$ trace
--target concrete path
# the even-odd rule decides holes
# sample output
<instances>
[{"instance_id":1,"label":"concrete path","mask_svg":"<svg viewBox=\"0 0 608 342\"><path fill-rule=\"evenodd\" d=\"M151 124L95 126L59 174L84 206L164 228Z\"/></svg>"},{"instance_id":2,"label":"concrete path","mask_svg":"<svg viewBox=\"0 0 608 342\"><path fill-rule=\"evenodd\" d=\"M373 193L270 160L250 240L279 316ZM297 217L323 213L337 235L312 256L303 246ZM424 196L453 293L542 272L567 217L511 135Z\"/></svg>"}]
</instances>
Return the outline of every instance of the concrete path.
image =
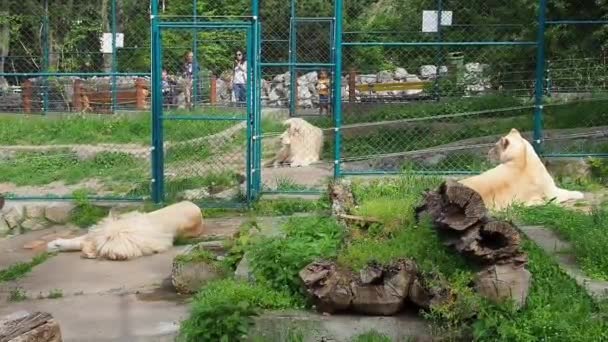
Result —
<instances>
[{"instance_id":1,"label":"concrete path","mask_svg":"<svg viewBox=\"0 0 608 342\"><path fill-rule=\"evenodd\" d=\"M542 226L530 226L520 225L520 229L532 240L540 246L544 251L550 255L557 261L561 268L592 296L599 299L604 298L608 298L608 281L603 281L590 278L581 270L577 264L576 259L571 253L571 246L568 242L564 241L551 230Z\"/></svg>"}]
</instances>

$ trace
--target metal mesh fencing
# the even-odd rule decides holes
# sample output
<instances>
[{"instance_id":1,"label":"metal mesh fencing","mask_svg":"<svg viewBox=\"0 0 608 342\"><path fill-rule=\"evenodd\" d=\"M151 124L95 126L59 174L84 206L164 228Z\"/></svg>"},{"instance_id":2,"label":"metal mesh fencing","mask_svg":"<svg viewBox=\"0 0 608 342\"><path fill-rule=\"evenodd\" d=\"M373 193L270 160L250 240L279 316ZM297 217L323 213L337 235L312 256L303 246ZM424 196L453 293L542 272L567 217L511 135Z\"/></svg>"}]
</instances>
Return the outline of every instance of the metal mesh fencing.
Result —
<instances>
[{"instance_id":1,"label":"metal mesh fencing","mask_svg":"<svg viewBox=\"0 0 608 342\"><path fill-rule=\"evenodd\" d=\"M556 1L549 1L547 9L547 18L544 35L546 48L544 105L543 118L543 154L547 156L563 157L582 156L587 155L605 157L608 150L608 115L605 109L608 99L607 92L608 68L606 57L606 37L607 32L606 7L600 3L580 3L576 10L563 9Z\"/></svg>"},{"instance_id":2,"label":"metal mesh fencing","mask_svg":"<svg viewBox=\"0 0 608 342\"><path fill-rule=\"evenodd\" d=\"M535 66L535 11L533 7L515 6L509 1L448 1L418 1L414 2L386 1L377 7L364 5L360 3L345 4L344 35L344 60L345 78L342 90L344 99L343 122L342 170L347 174L398 172L405 170L436 173L465 173L478 172L489 167L486 155L489 146L513 127L528 133L533 129Z\"/></svg>"}]
</instances>

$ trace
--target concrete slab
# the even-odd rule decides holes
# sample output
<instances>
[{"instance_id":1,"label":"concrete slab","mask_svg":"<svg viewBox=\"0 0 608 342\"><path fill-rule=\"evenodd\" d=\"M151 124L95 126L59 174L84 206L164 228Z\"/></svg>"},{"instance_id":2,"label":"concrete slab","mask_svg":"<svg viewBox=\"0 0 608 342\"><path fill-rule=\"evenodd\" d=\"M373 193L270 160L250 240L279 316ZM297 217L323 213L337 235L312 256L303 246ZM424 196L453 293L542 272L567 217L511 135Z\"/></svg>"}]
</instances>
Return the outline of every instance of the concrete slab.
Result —
<instances>
[{"instance_id":1,"label":"concrete slab","mask_svg":"<svg viewBox=\"0 0 608 342\"><path fill-rule=\"evenodd\" d=\"M188 307L186 303L177 302L166 300L141 300L136 294L122 295L110 294L112 295L86 295L55 299L38 300L14 303L9 306L4 305L0 306L0 317L20 310L43 311L51 313L60 325L64 342L150 341L173 341L179 328L179 322L188 316Z\"/></svg>"},{"instance_id":2,"label":"concrete slab","mask_svg":"<svg viewBox=\"0 0 608 342\"><path fill-rule=\"evenodd\" d=\"M296 311L289 311L285 312L269 312L256 318L256 324L249 336L260 337L265 341L279 342L288 341L289 334L299 334L305 342L327 341L338 342L349 342L359 335L373 330L383 333L393 341L406 341L422 339L430 337L430 332L427 322L413 313L409 313L391 317L377 316L336 315L326 316L315 313Z\"/></svg>"},{"instance_id":3,"label":"concrete slab","mask_svg":"<svg viewBox=\"0 0 608 342\"><path fill-rule=\"evenodd\" d=\"M569 253L571 247L569 243L562 240L559 236L549 229L542 226L531 226L519 225L520 229L532 240L557 261L561 268L593 297L599 299L603 299L608 298L608 281L603 281L590 278L581 270L577 264L576 259L573 255Z\"/></svg>"},{"instance_id":4,"label":"concrete slab","mask_svg":"<svg viewBox=\"0 0 608 342\"><path fill-rule=\"evenodd\" d=\"M32 272L20 279L6 283L0 284L0 301L5 300L14 287L20 287L30 299L41 295L46 295L53 290L61 290L65 296L87 294L102 294L116 292L128 292L153 286L159 286L171 273L172 261L175 255L185 247L181 246L174 248L168 252L123 262L81 258L79 253L60 253L34 268Z\"/></svg>"}]
</instances>

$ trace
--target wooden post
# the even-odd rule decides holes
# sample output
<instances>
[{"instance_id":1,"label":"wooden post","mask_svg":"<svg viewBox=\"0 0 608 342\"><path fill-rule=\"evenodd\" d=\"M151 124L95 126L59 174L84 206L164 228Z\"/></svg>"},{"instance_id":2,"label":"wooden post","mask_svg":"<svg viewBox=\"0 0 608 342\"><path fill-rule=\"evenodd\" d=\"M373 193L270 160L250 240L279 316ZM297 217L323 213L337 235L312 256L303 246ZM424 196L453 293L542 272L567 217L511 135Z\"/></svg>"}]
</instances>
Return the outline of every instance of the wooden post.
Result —
<instances>
[{"instance_id":1,"label":"wooden post","mask_svg":"<svg viewBox=\"0 0 608 342\"><path fill-rule=\"evenodd\" d=\"M135 83L136 89L136 108L139 110L145 110L146 104L146 83L144 79L142 78L138 78Z\"/></svg>"},{"instance_id":2,"label":"wooden post","mask_svg":"<svg viewBox=\"0 0 608 342\"><path fill-rule=\"evenodd\" d=\"M356 102L356 72L354 68L351 68L349 72L349 78L348 82L349 88L349 102Z\"/></svg>"},{"instance_id":3,"label":"wooden post","mask_svg":"<svg viewBox=\"0 0 608 342\"><path fill-rule=\"evenodd\" d=\"M79 112L83 110L82 101L83 83L81 79L75 79L74 81L73 88L72 107L74 112Z\"/></svg>"},{"instance_id":4,"label":"wooden post","mask_svg":"<svg viewBox=\"0 0 608 342\"><path fill-rule=\"evenodd\" d=\"M211 105L215 105L217 101L217 79L215 75L213 74L211 75L210 84L210 103Z\"/></svg>"},{"instance_id":5,"label":"wooden post","mask_svg":"<svg viewBox=\"0 0 608 342\"><path fill-rule=\"evenodd\" d=\"M33 90L32 89L32 82L29 80L25 80L22 84L22 99L23 111L26 113L31 113L32 97Z\"/></svg>"}]
</instances>

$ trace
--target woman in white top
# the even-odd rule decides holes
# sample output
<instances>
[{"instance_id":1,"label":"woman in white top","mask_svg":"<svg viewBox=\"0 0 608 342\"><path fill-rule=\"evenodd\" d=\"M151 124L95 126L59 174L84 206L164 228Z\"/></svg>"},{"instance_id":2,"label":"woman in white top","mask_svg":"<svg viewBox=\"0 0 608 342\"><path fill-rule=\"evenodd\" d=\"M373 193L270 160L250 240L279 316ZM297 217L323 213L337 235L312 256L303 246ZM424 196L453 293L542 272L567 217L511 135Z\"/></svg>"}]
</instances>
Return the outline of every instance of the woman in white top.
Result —
<instances>
[{"instance_id":1,"label":"woman in white top","mask_svg":"<svg viewBox=\"0 0 608 342\"><path fill-rule=\"evenodd\" d=\"M236 100L239 105L244 104L246 100L246 94L247 72L247 63L244 55L240 49L235 52L233 83L233 92L234 90Z\"/></svg>"}]
</instances>

